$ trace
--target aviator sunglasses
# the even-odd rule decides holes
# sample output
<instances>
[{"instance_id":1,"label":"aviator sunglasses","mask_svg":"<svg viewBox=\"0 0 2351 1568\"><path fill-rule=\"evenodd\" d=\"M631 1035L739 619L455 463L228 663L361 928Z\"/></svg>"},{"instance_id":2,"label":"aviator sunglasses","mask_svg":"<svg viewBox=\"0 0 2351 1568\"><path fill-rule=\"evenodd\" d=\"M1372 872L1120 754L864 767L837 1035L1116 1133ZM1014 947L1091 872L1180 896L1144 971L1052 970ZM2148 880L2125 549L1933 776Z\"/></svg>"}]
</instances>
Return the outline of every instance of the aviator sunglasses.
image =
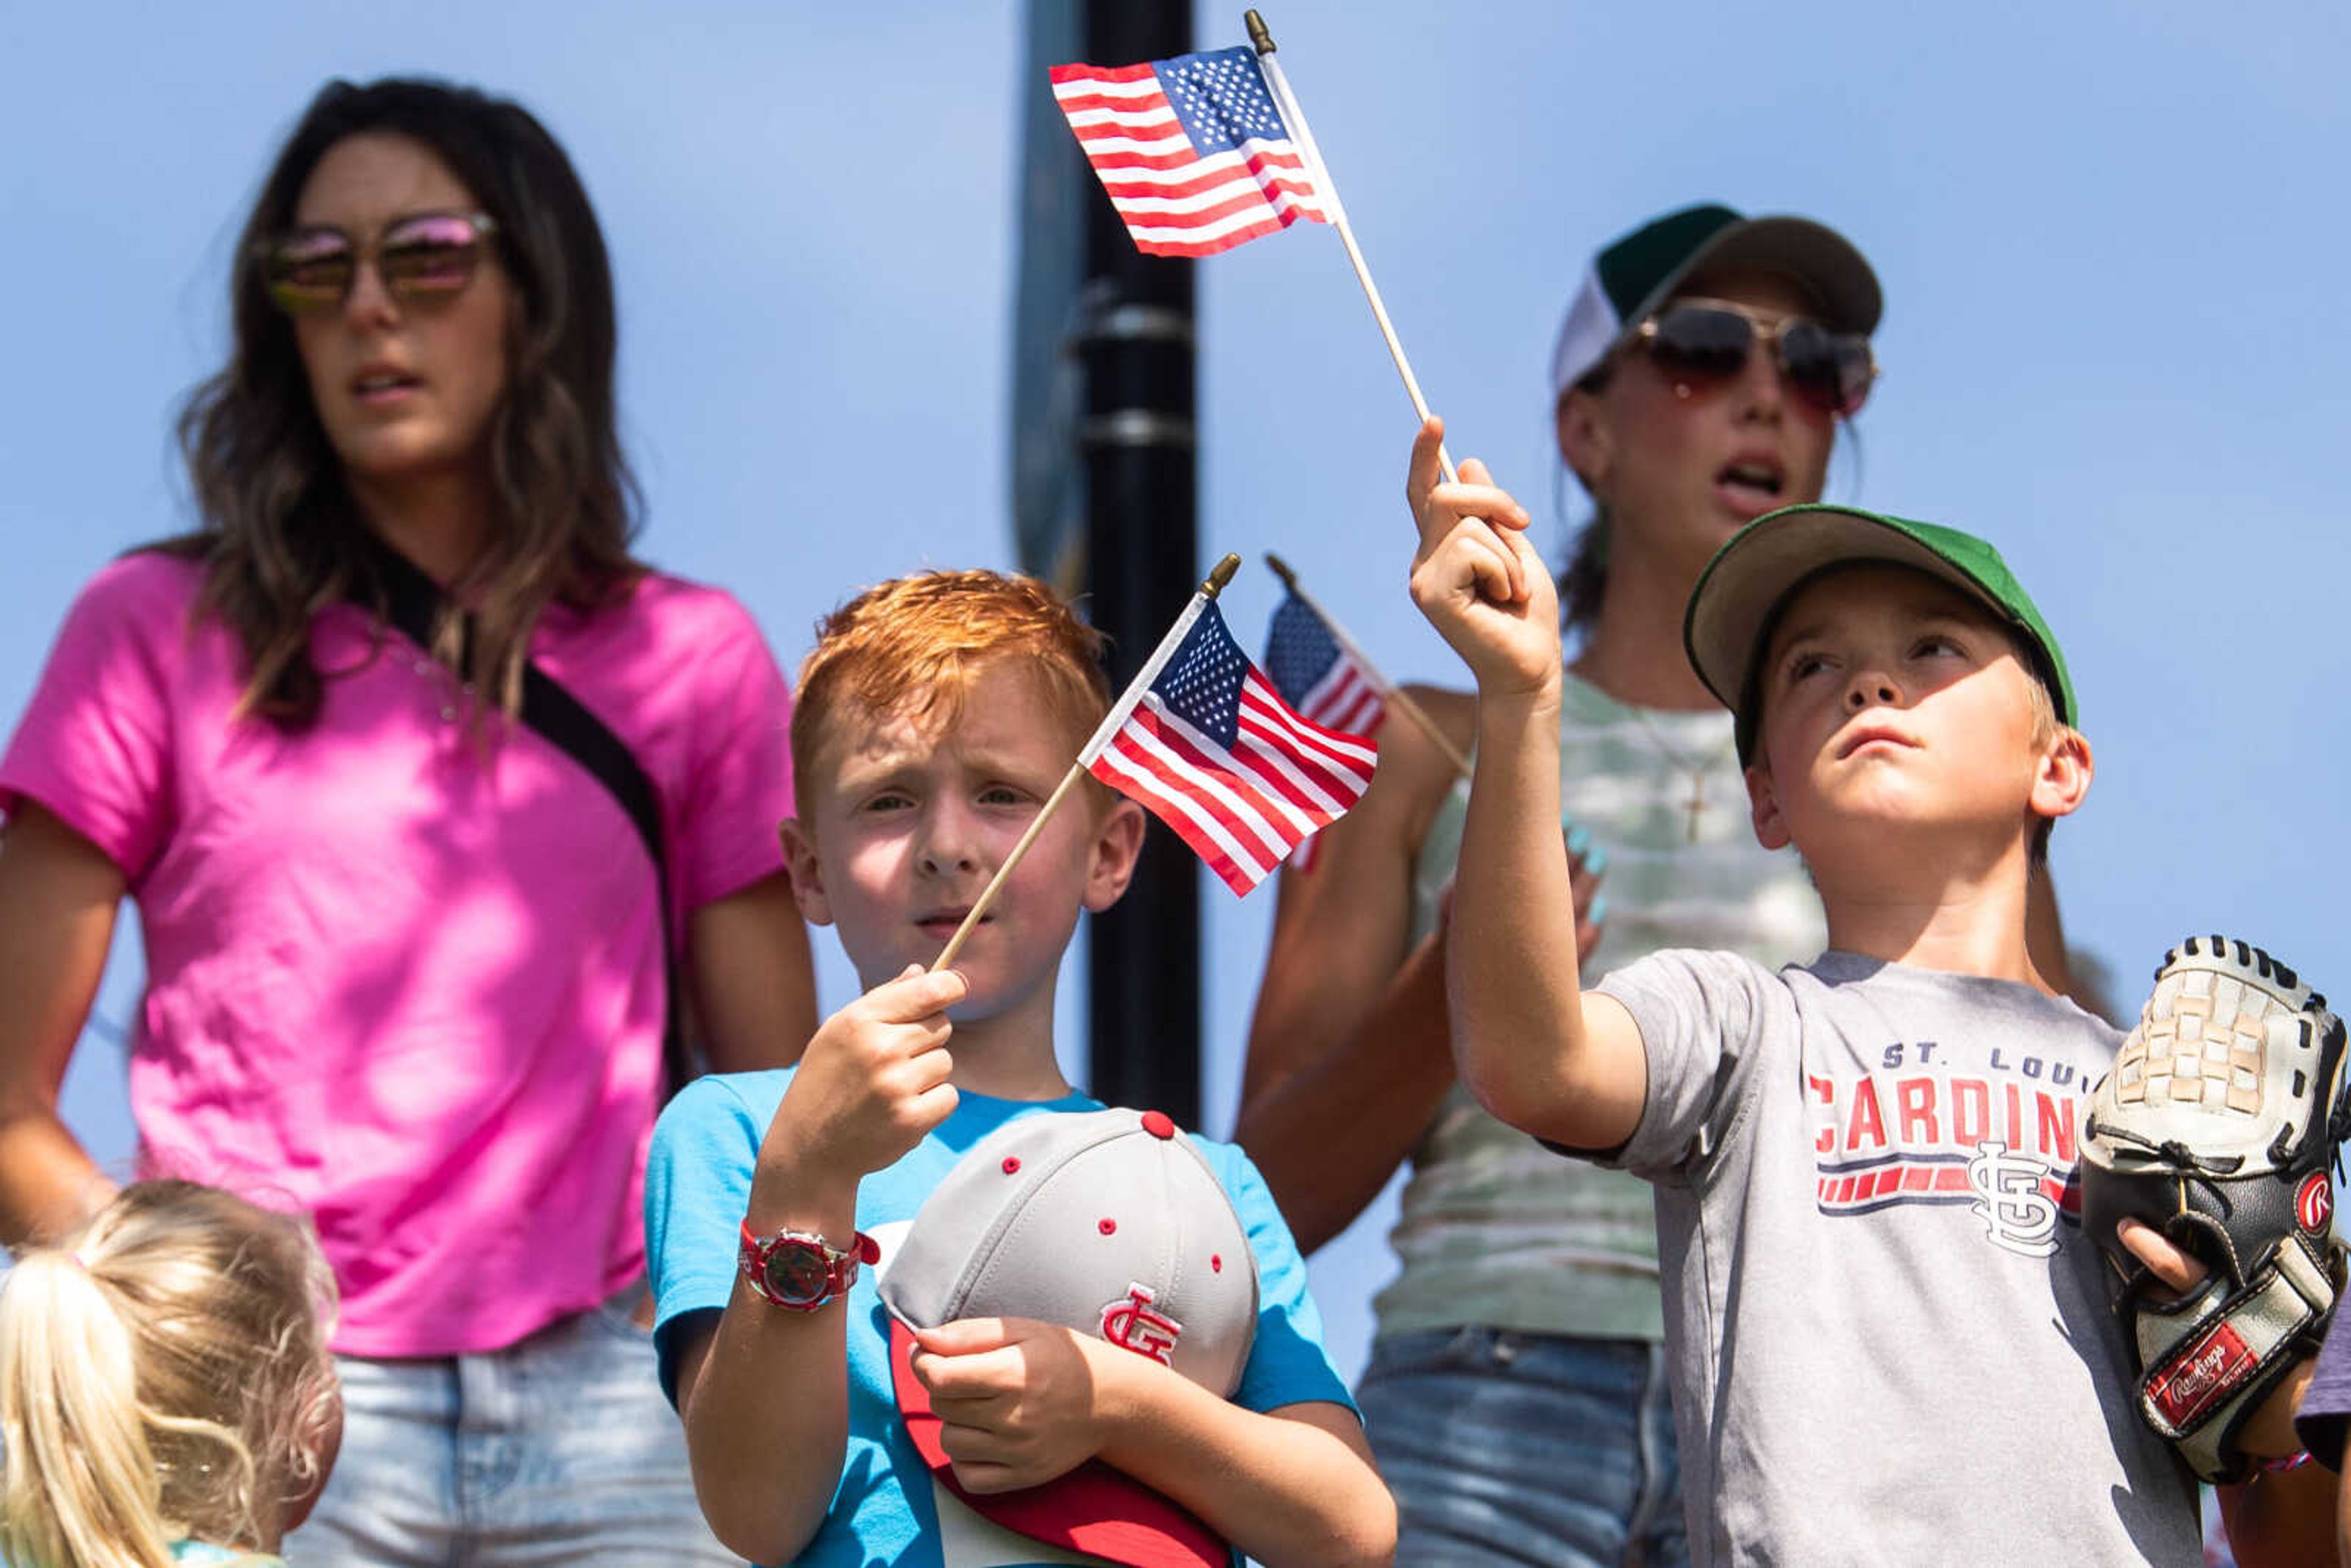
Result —
<instances>
[{"instance_id":1,"label":"aviator sunglasses","mask_svg":"<svg viewBox=\"0 0 2351 1568\"><path fill-rule=\"evenodd\" d=\"M256 244L266 290L277 306L289 316L316 315L340 308L348 298L362 260L372 259L386 292L400 301L425 303L451 298L469 285L496 223L486 212L427 212L399 216L387 225L371 246L360 244L342 229L326 225L298 228Z\"/></svg>"},{"instance_id":2,"label":"aviator sunglasses","mask_svg":"<svg viewBox=\"0 0 2351 1568\"><path fill-rule=\"evenodd\" d=\"M1878 371L1866 334L1837 331L1807 318L1768 320L1725 301L1688 298L1672 302L1643 322L1635 335L1659 370L1679 380L1724 382L1742 372L1759 340L1771 347L1780 373L1792 391L1816 408L1835 416L1851 416L1865 403Z\"/></svg>"}]
</instances>

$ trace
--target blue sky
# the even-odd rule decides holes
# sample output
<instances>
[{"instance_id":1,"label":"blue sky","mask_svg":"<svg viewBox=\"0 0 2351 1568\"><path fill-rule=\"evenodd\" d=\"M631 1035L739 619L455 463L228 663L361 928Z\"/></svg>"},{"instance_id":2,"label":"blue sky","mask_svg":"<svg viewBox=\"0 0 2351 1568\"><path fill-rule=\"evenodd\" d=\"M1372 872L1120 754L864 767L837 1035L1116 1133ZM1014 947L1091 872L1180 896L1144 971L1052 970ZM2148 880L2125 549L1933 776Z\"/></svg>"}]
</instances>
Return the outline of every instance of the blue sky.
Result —
<instances>
[{"instance_id":1,"label":"blue sky","mask_svg":"<svg viewBox=\"0 0 2351 1568\"><path fill-rule=\"evenodd\" d=\"M1554 495L1543 374L1557 317L1590 250L1643 216L1697 198L1824 217L1865 248L1886 286L1883 384L1834 470L1832 497L1972 528L1998 541L2060 632L2100 766L2089 807L2055 835L2056 869L2072 931L2135 988L2168 944L2190 929L2241 932L2335 986L2351 988L2351 940L2334 884L2351 819L2341 786L2346 374L2343 183L2351 21L2331 5L1750 4L1277 0L1268 16L1427 393L1454 435L1542 509ZM1008 419L1019 95L1019 5L507 4L302 6L224 3L120 16L99 7L16 6L4 24L15 79L0 104L0 293L14 308L0 409L0 713L14 717L75 586L111 554L184 521L167 426L178 399L222 354L227 251L271 150L322 78L428 70L510 92L538 110L571 151L602 214L620 275L625 433L648 490L647 553L743 597L789 668L817 616L852 588L922 565L1009 564ZM1403 596L1410 536L1399 489L1411 416L1333 234L1303 225L1201 265L1202 556L1277 549L1397 677L1458 679ZM1228 1129L1270 895L1240 902L1208 883L1207 1129ZM1361 1357L1367 1295L1390 1267L1376 1214L1315 1264L1342 1359ZM78 1054L68 1113L103 1157L127 1151L119 1048L95 1031ZM1227 599L1235 628L1254 642L1275 593L1254 565ZM100 1010L126 1020L139 975L136 949L118 953ZM1199 47L1242 42L1238 7L1200 13ZM826 1006L852 994L847 967L820 936Z\"/></svg>"}]
</instances>

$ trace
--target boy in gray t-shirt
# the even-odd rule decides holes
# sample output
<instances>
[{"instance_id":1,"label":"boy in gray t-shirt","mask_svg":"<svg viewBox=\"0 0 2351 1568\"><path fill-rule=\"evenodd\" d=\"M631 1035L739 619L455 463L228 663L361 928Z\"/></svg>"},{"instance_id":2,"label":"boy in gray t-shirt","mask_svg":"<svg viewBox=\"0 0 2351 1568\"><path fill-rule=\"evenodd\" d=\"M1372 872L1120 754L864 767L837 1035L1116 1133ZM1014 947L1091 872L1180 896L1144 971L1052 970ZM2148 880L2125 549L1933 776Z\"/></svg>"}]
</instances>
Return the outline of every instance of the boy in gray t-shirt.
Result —
<instances>
[{"instance_id":1,"label":"boy in gray t-shirt","mask_svg":"<svg viewBox=\"0 0 2351 1568\"><path fill-rule=\"evenodd\" d=\"M2113 1029L2048 991L2025 948L2025 898L2051 823L2084 800L2093 767L2057 642L1994 549L1959 531L1824 505L1788 507L1754 520L1720 549L1699 580L1685 624L1691 664L1733 714L1759 840L1802 852L1829 918L1830 952L1777 974L1730 954L1661 952L1580 992L1568 873L1555 831L1561 652L1554 598L1518 506L1474 463L1441 485L1435 425L1417 443L1409 488L1422 531L1412 592L1479 682L1479 747L1446 953L1454 1047L1463 1082L1496 1116L1563 1148L1630 1167L1654 1183L1693 1563L2200 1563L2193 1479L2133 1412L2135 1380L2103 1294L2098 1252L2079 1227L2077 1152L2085 1103L2119 1040Z\"/></svg>"}]
</instances>

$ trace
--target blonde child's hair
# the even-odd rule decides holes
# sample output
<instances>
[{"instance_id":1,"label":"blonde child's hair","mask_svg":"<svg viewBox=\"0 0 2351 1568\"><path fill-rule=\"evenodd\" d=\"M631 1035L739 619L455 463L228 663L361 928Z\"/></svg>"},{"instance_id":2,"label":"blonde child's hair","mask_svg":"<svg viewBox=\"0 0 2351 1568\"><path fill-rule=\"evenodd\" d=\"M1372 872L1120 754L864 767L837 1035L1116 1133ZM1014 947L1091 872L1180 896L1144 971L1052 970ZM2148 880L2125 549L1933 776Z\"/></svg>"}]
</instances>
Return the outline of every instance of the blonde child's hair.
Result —
<instances>
[{"instance_id":1,"label":"blonde child's hair","mask_svg":"<svg viewBox=\"0 0 2351 1568\"><path fill-rule=\"evenodd\" d=\"M1102 657L1103 639L1043 583L1027 576L970 570L921 572L863 590L819 622L817 643L800 668L789 734L796 788L803 815L829 723L843 708L869 716L902 716L924 722L951 723L977 674L998 660L1014 658L1041 679L1050 710L1070 729L1073 754L1108 711L1113 701Z\"/></svg>"},{"instance_id":2,"label":"blonde child's hair","mask_svg":"<svg viewBox=\"0 0 2351 1568\"><path fill-rule=\"evenodd\" d=\"M170 1568L172 1542L190 1536L225 1547L276 1542L286 1507L313 1490L329 1458L319 1451L340 1412L340 1391L327 1342L336 1301L333 1280L308 1226L214 1188L175 1179L131 1185L60 1245L26 1249L0 1286L0 1441L5 1441L5 1490L0 1491L0 1552L15 1568Z\"/></svg>"}]
</instances>

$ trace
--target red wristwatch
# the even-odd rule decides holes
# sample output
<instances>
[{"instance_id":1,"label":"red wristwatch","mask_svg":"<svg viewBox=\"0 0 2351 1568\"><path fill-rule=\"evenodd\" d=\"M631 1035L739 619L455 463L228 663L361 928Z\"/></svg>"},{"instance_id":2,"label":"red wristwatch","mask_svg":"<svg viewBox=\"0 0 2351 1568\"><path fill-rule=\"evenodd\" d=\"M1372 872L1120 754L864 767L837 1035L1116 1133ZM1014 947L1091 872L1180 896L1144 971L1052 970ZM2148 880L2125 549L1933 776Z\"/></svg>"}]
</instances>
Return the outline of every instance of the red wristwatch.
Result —
<instances>
[{"instance_id":1,"label":"red wristwatch","mask_svg":"<svg viewBox=\"0 0 2351 1568\"><path fill-rule=\"evenodd\" d=\"M862 1266L878 1262L880 1248L871 1237L858 1231L849 1250L834 1249L819 1234L786 1229L764 1239L755 1236L746 1218L741 1227L738 1256L741 1271L755 1291L770 1303L791 1311L812 1312L847 1293L855 1282Z\"/></svg>"}]
</instances>

